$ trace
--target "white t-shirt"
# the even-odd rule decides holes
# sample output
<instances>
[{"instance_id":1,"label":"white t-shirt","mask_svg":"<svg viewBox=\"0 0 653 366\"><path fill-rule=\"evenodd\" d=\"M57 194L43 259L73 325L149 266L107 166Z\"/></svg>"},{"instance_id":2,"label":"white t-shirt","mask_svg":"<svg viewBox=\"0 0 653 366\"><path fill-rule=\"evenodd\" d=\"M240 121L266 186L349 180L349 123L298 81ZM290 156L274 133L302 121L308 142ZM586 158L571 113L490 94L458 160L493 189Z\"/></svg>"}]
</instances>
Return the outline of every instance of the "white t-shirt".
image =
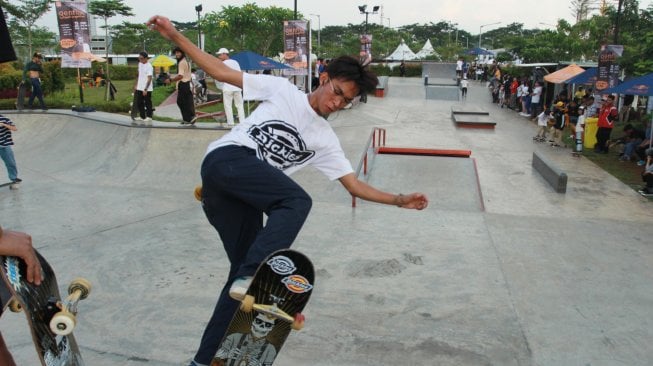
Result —
<instances>
[{"instance_id":1,"label":"white t-shirt","mask_svg":"<svg viewBox=\"0 0 653 366\"><path fill-rule=\"evenodd\" d=\"M307 165L313 165L331 180L335 180L353 172L351 164L345 156L335 133L328 122L316 113L309 104L308 97L287 79L268 75L255 75L243 73L243 91L245 99L263 101L252 114L221 138L208 145L207 154L219 147L231 145L245 146L256 150L258 158L279 169L289 175Z\"/></svg>"},{"instance_id":2,"label":"white t-shirt","mask_svg":"<svg viewBox=\"0 0 653 366\"><path fill-rule=\"evenodd\" d=\"M537 86L533 88L533 94L531 100L531 102L535 104L538 103L539 103L541 94L542 94L542 88L541 86Z\"/></svg>"},{"instance_id":3,"label":"white t-shirt","mask_svg":"<svg viewBox=\"0 0 653 366\"><path fill-rule=\"evenodd\" d=\"M463 62L462 60L458 60L456 64L456 70L459 71L463 69Z\"/></svg>"},{"instance_id":4,"label":"white t-shirt","mask_svg":"<svg viewBox=\"0 0 653 366\"><path fill-rule=\"evenodd\" d=\"M153 77L153 69L152 65L148 62L145 63L139 62L138 67L138 80L136 89L140 91L144 91L147 84L148 80L148 76ZM151 80L147 91L153 91L153 80Z\"/></svg>"},{"instance_id":5,"label":"white t-shirt","mask_svg":"<svg viewBox=\"0 0 653 366\"><path fill-rule=\"evenodd\" d=\"M544 111L540 113L537 118L538 126L546 126L548 125L549 115L546 111Z\"/></svg>"},{"instance_id":6,"label":"white t-shirt","mask_svg":"<svg viewBox=\"0 0 653 366\"><path fill-rule=\"evenodd\" d=\"M241 89L236 86L226 83L219 83L222 84L218 87L224 91L230 92L231 91L241 91ZM237 61L232 59L228 59L223 61L224 64L235 70L240 71L241 71L241 69Z\"/></svg>"}]
</instances>

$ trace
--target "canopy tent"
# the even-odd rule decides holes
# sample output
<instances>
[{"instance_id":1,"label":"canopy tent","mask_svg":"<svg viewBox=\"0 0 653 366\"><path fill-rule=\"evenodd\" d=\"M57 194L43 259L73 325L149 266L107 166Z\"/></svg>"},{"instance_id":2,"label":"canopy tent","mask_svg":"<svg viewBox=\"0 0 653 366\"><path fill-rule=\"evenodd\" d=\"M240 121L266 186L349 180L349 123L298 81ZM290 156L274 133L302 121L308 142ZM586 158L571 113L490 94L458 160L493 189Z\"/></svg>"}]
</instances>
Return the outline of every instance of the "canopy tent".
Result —
<instances>
[{"instance_id":1,"label":"canopy tent","mask_svg":"<svg viewBox=\"0 0 653 366\"><path fill-rule=\"evenodd\" d=\"M396 48L394 52L385 59L387 60L413 60L417 58L416 54L406 45L404 40L402 38L400 45Z\"/></svg>"},{"instance_id":2,"label":"canopy tent","mask_svg":"<svg viewBox=\"0 0 653 366\"><path fill-rule=\"evenodd\" d=\"M590 68L566 81L567 83L572 84L592 85L596 82L597 76L597 72L598 68L594 67Z\"/></svg>"},{"instance_id":3,"label":"canopy tent","mask_svg":"<svg viewBox=\"0 0 653 366\"><path fill-rule=\"evenodd\" d=\"M243 51L232 55L231 54L230 58L237 61L241 69L245 71L271 70L276 69L292 69L289 65L284 64L263 56L251 51Z\"/></svg>"},{"instance_id":4,"label":"canopy tent","mask_svg":"<svg viewBox=\"0 0 653 366\"><path fill-rule=\"evenodd\" d=\"M475 47L466 51L465 54L470 55L477 55L475 56L482 55L493 55L493 53L485 49L479 47Z\"/></svg>"},{"instance_id":5,"label":"canopy tent","mask_svg":"<svg viewBox=\"0 0 653 366\"><path fill-rule=\"evenodd\" d=\"M649 96L653 96L653 73L651 73L646 75L626 81L614 87L603 90L602 93L609 94L621 94L628 95ZM653 117L649 129L649 130L653 136ZM649 138L649 148L651 148L653 142L653 138Z\"/></svg>"},{"instance_id":6,"label":"canopy tent","mask_svg":"<svg viewBox=\"0 0 653 366\"><path fill-rule=\"evenodd\" d=\"M428 38L421 50L417 52L416 57L416 58L421 59L422 59L426 58L430 56L434 56L438 59L441 59L441 57L434 49L429 39Z\"/></svg>"},{"instance_id":7,"label":"canopy tent","mask_svg":"<svg viewBox=\"0 0 653 366\"><path fill-rule=\"evenodd\" d=\"M585 70L576 64L572 64L568 66L549 74L544 76L544 80L551 83L558 84L566 83L570 79L577 75L582 74Z\"/></svg>"}]
</instances>

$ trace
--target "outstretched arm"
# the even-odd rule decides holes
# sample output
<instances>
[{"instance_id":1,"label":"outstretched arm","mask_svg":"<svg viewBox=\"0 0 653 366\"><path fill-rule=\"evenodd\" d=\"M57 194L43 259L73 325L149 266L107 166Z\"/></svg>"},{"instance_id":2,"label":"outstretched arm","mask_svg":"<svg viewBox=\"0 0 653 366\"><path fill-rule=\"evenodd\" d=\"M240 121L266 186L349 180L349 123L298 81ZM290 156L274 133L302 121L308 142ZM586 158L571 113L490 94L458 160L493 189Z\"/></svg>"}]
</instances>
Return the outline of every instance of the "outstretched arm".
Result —
<instances>
[{"instance_id":1,"label":"outstretched arm","mask_svg":"<svg viewBox=\"0 0 653 366\"><path fill-rule=\"evenodd\" d=\"M175 29L173 25L168 18L156 15L150 18L146 24L151 29L159 32L165 38L171 41L181 48L189 58L193 60L198 65L208 74L218 81L224 82L242 88L243 80L242 72L234 70L227 66L219 59L201 50L183 35Z\"/></svg>"},{"instance_id":2,"label":"outstretched arm","mask_svg":"<svg viewBox=\"0 0 653 366\"><path fill-rule=\"evenodd\" d=\"M341 183L348 191L351 194L362 199L374 202L398 206L398 207L421 210L428 206L428 198L423 193L397 194L397 195L381 191L358 179L353 172L344 176L339 179Z\"/></svg>"}]
</instances>

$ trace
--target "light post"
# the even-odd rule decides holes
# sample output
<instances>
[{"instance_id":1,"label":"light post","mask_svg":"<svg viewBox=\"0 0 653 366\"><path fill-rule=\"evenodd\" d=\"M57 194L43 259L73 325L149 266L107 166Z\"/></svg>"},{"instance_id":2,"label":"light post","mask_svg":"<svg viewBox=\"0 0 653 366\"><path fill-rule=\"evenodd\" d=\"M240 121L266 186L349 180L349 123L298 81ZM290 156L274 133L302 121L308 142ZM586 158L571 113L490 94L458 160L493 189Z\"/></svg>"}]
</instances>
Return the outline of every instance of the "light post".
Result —
<instances>
[{"instance_id":1,"label":"light post","mask_svg":"<svg viewBox=\"0 0 653 366\"><path fill-rule=\"evenodd\" d=\"M460 36L466 40L466 48L469 49L469 39L466 35L462 35Z\"/></svg>"},{"instance_id":2,"label":"light post","mask_svg":"<svg viewBox=\"0 0 653 366\"><path fill-rule=\"evenodd\" d=\"M494 44L493 39L495 38L491 37L487 37L483 39L487 41L488 40L492 41L491 42L491 46L493 50L494 48Z\"/></svg>"},{"instance_id":3,"label":"light post","mask_svg":"<svg viewBox=\"0 0 653 366\"><path fill-rule=\"evenodd\" d=\"M197 23L198 33L198 48L202 49L201 38L201 34L200 17L201 15L200 14L203 9L202 6L202 4L200 4L194 7L197 13L198 19Z\"/></svg>"},{"instance_id":4,"label":"light post","mask_svg":"<svg viewBox=\"0 0 653 366\"><path fill-rule=\"evenodd\" d=\"M321 51L321 19L319 14L309 14L312 16L316 16L318 19L318 35L317 39L318 47L318 58Z\"/></svg>"},{"instance_id":5,"label":"light post","mask_svg":"<svg viewBox=\"0 0 653 366\"><path fill-rule=\"evenodd\" d=\"M390 18L385 17L387 18L386 19L388 23L388 28L391 28L390 22Z\"/></svg>"},{"instance_id":6,"label":"light post","mask_svg":"<svg viewBox=\"0 0 653 366\"><path fill-rule=\"evenodd\" d=\"M500 24L502 22L498 22L494 23L486 24L480 26L479 33L478 47L481 48L482 31L483 27Z\"/></svg>"},{"instance_id":7,"label":"light post","mask_svg":"<svg viewBox=\"0 0 653 366\"><path fill-rule=\"evenodd\" d=\"M373 6L373 8L371 12L367 11L367 5L360 5L362 6L358 6L358 8L360 12L360 14L365 14L366 18L365 19L365 34L367 34L368 30L368 15L371 14L377 14L380 7L381 6Z\"/></svg>"}]
</instances>

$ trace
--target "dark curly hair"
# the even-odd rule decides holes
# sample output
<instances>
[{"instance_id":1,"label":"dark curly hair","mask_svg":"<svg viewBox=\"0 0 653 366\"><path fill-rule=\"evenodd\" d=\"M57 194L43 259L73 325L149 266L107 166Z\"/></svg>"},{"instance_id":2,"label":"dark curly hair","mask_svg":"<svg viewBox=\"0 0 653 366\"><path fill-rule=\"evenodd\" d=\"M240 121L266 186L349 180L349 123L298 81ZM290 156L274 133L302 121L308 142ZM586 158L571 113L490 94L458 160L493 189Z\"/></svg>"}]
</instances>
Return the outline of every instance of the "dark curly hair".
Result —
<instances>
[{"instance_id":1,"label":"dark curly hair","mask_svg":"<svg viewBox=\"0 0 653 366\"><path fill-rule=\"evenodd\" d=\"M355 58L348 56L341 56L331 60L327 66L326 71L329 77L333 79L341 79L347 81L354 81L359 89L359 95L374 92L378 83L378 79L376 75L368 70Z\"/></svg>"}]
</instances>

